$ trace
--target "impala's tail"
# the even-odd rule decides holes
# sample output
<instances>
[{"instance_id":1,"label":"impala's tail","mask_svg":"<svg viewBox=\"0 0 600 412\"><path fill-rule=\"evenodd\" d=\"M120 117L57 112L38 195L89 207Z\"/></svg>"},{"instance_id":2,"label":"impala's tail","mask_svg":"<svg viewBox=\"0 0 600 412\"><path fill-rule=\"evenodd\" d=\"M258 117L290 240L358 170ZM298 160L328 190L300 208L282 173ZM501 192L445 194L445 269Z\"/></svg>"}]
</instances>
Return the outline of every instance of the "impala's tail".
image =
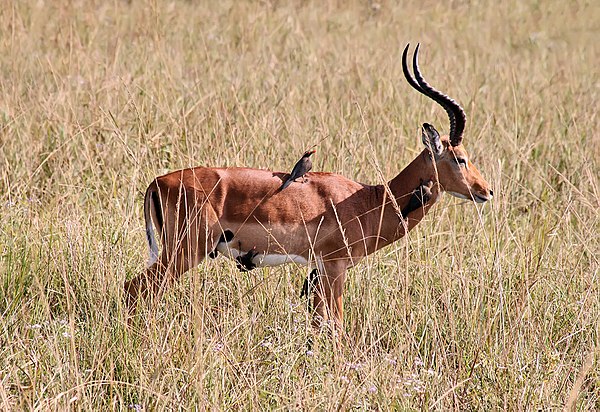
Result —
<instances>
[{"instance_id":1,"label":"impala's tail","mask_svg":"<svg viewBox=\"0 0 600 412\"><path fill-rule=\"evenodd\" d=\"M153 220L156 225L159 233L162 233L162 229L163 223L161 205L158 193L155 185L151 183L146 192L144 202L144 213L146 232L150 255L149 260L149 265L154 264L158 258L158 244L155 238Z\"/></svg>"}]
</instances>

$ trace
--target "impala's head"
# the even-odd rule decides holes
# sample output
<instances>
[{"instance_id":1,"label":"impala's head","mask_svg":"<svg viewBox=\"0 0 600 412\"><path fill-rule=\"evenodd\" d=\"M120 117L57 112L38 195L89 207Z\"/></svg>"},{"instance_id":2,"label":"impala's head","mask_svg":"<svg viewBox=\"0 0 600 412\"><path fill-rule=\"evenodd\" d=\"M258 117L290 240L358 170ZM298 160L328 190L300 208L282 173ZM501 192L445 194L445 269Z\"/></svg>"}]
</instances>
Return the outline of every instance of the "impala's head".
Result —
<instances>
[{"instance_id":1,"label":"impala's head","mask_svg":"<svg viewBox=\"0 0 600 412\"><path fill-rule=\"evenodd\" d=\"M402 61L404 74L409 84L418 91L441 105L447 113L450 121L450 134L442 137L432 125L424 123L422 129L422 137L423 143L431 154L431 158L435 161L435 166L437 170L437 178L442 190L460 198L472 200L479 203L483 203L492 198L493 192L471 161L462 143L466 119L465 113L461 106L454 100L430 86L421 75L418 64L418 56L419 44L416 48L413 57L413 68L415 79L410 73L406 62L409 45L407 45L403 53Z\"/></svg>"}]
</instances>

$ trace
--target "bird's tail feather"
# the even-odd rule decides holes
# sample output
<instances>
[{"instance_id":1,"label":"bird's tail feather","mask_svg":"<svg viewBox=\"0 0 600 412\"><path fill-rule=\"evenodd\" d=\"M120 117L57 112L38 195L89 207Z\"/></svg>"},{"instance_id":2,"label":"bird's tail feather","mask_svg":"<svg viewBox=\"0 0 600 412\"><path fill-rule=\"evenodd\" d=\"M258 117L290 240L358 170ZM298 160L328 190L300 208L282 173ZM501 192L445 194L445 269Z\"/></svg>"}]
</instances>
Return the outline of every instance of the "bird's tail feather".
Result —
<instances>
[{"instance_id":1,"label":"bird's tail feather","mask_svg":"<svg viewBox=\"0 0 600 412\"><path fill-rule=\"evenodd\" d=\"M292 183L293 179L287 179L282 185L280 188L280 191L285 189L287 187Z\"/></svg>"}]
</instances>

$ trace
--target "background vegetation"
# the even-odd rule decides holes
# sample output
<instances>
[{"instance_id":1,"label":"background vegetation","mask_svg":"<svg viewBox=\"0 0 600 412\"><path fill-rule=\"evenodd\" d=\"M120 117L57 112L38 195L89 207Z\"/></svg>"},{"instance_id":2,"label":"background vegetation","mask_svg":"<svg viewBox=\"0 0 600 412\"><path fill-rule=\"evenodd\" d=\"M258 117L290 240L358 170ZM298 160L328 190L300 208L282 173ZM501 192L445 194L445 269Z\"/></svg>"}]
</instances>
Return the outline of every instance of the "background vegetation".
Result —
<instances>
[{"instance_id":1,"label":"background vegetation","mask_svg":"<svg viewBox=\"0 0 600 412\"><path fill-rule=\"evenodd\" d=\"M0 409L68 410L255 409L427 409L532 410L571 407L583 410L600 409L599 171L600 143L598 130L600 9L590 1L382 1L198 2L180 1L73 1L64 3L41 1L5 2L0 19ZM310 352L305 342L312 334L305 302L298 297L305 270L290 266L239 273L229 260L207 261L179 281L154 310L143 310L130 329L126 325L122 301L122 283L144 269L148 254L142 224L142 194L153 176L188 166L246 166L287 171L305 148L318 143L315 170L338 172L361 182L378 183L397 174L420 150L419 127L425 120L448 132L444 111L408 87L401 74L400 53L406 42L422 42L422 68L429 81L461 102L469 115L465 144L472 158L494 189L495 199L482 208L447 196L408 237L368 258L350 273L345 295L347 345L337 351L326 338L318 339Z\"/></svg>"}]
</instances>

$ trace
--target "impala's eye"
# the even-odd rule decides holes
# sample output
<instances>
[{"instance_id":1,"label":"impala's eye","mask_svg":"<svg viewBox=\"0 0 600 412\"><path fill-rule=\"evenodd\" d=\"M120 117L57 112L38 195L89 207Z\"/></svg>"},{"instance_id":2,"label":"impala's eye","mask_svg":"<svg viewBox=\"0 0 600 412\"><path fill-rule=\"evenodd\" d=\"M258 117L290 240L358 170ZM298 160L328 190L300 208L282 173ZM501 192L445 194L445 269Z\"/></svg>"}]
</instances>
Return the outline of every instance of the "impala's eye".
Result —
<instances>
[{"instance_id":1,"label":"impala's eye","mask_svg":"<svg viewBox=\"0 0 600 412\"><path fill-rule=\"evenodd\" d=\"M467 160L464 158L457 158L455 159L457 163L458 164L466 168L467 168Z\"/></svg>"}]
</instances>

